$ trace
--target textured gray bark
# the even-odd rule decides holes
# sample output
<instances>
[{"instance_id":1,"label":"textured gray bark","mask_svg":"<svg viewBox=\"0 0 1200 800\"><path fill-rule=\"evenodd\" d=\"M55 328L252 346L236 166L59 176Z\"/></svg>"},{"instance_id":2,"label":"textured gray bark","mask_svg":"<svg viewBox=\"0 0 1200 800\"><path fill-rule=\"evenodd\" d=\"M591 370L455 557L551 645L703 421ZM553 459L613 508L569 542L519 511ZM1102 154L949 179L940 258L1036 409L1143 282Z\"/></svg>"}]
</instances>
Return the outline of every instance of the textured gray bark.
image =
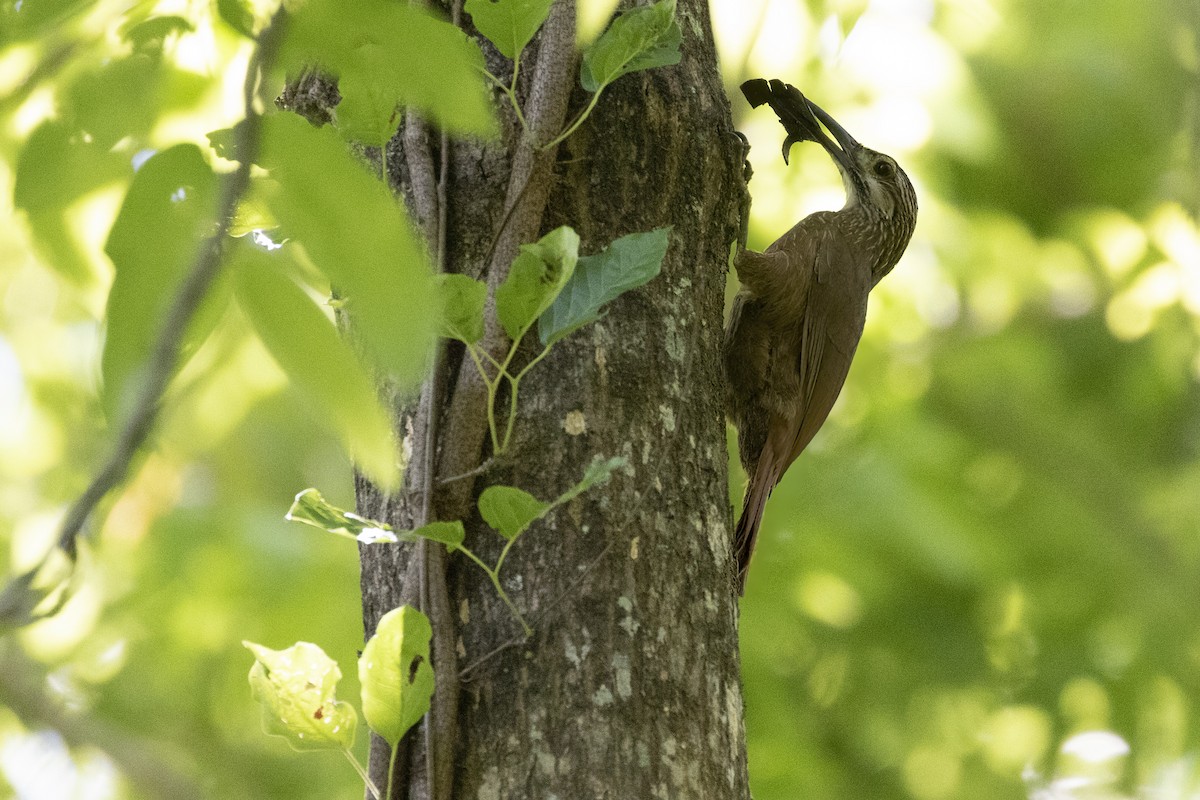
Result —
<instances>
[{"instance_id":1,"label":"textured gray bark","mask_svg":"<svg viewBox=\"0 0 1200 800\"><path fill-rule=\"evenodd\" d=\"M504 567L505 586L536 630L527 642L482 572L459 556L450 557L449 588L463 679L455 747L454 798L747 798L721 380L719 363L726 257L738 230L742 158L715 59L705 2L680 0L678 12L684 36L682 64L624 77L607 90L588 123L559 149L554 185L539 229L569 224L581 234L584 253L596 252L618 236L671 224L673 230L661 277L612 303L606 316L563 342L523 380L512 455L473 481L473 495L496 483L515 485L548 500L577 482L594 456L625 455L631 464L607 485L593 489L536 524L515 547ZM513 132L505 144L453 143L449 188L448 269L476 274L504 215ZM413 552L398 545L362 548L364 619L369 632L385 611L417 597ZM360 512L406 528L421 505L411 494L387 499L360 483ZM466 520L470 547L493 561L501 542L474 514ZM408 756L410 796L426 796L418 735ZM397 404L399 430L419 432L424 424L412 402ZM577 87L569 105L572 115L587 98ZM449 387L461 352L449 348ZM541 54L531 53L521 67L530 76ZM497 75L508 68L502 60L490 60ZM402 169L392 178L404 187L408 177Z\"/></svg>"}]
</instances>

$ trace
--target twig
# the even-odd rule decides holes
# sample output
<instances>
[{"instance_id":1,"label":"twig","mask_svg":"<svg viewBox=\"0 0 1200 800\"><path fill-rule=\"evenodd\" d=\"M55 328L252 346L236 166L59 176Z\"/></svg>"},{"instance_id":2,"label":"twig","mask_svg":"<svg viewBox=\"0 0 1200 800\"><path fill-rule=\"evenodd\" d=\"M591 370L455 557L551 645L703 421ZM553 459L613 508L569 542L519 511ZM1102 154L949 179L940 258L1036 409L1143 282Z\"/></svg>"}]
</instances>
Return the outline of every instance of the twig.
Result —
<instances>
[{"instance_id":1,"label":"twig","mask_svg":"<svg viewBox=\"0 0 1200 800\"><path fill-rule=\"evenodd\" d=\"M475 468L461 474L437 479L437 485L442 486L462 480L478 476L487 472L496 462L496 458L489 458Z\"/></svg>"}]
</instances>

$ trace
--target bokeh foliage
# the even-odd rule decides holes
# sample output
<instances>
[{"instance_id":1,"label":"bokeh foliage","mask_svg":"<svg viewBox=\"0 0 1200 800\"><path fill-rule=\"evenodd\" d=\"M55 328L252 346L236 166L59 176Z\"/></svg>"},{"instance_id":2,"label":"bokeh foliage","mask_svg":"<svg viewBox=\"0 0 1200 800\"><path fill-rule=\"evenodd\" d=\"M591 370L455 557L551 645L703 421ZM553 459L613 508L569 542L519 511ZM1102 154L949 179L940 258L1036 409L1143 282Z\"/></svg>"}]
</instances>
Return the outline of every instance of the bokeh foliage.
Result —
<instances>
[{"instance_id":1,"label":"bokeh foliage","mask_svg":"<svg viewBox=\"0 0 1200 800\"><path fill-rule=\"evenodd\" d=\"M789 53L761 49L783 12L771 6L743 74L784 73L869 145L896 155L917 181L922 210L910 252L873 297L867 332L839 408L811 449L795 464L769 504L742 616L751 779L756 798L1052 798L1193 797L1200 786L1192 766L1200 743L1194 698L1200 697L1200 355L1200 194L1197 182L1200 17L1194 4L1107 1L1087 8L1055 3L870 3L844 40L832 18L839 4L791 8L802 45ZM744 123L755 147L753 240L764 246L809 206L836 204L836 177L815 146L785 176L776 171L774 119L756 114Z\"/></svg>"},{"instance_id":2,"label":"bokeh foliage","mask_svg":"<svg viewBox=\"0 0 1200 800\"><path fill-rule=\"evenodd\" d=\"M796 147L790 170L777 157L782 134L768 114L749 115L734 88L746 76L781 77L803 88L865 143L895 155L914 178L922 201L918 230L909 254L874 294L866 339L832 420L774 494L743 606L742 631L752 785L756 798L1109 798L1161 790L1161 797L1191 797L1200 691L1200 248L1199 11L1194 0L1104 0L1084 6L1023 0L713 1L714 22L736 114L754 145L752 245L763 246L807 212L841 203L836 173L818 147ZM272 286L256 284L197 323L215 331L189 358L176 381L156 444L90 541L83 581L62 615L0 643L0 755L0 776L29 797L68 797L75 779L129 797L131 762L111 767L117 743L143 744L144 758L198 777L214 797L359 797L362 792L338 755L299 757L262 733L246 682L245 638L276 647L311 639L345 664L361 646L355 556L341 541L290 529L281 517L299 487L317 485L338 505L352 505L345 445L361 414L339 424L320 389L289 381L285 342L255 333L270 316L245 309ZM0 563L21 570L42 554L63 506L78 494L105 453L122 400L101 391L99 374L137 372L128 362L102 364L105 305L121 302L105 243L137 250L137 228L108 239L123 198L148 151L175 152L197 193L229 165L210 150L205 133L236 124L248 39L270 10L236 2L144 3L0 1L0 446ZM281 271L298 308L329 286L319 247ZM70 749L27 712L32 688L73 710L58 722ZM350 89L363 130L385 135L392 122L366 85ZM338 54L379 68L382 85L405 80L364 46ZM268 194L242 207L245 231L271 221ZM486 127L469 102L445 120L466 129ZM145 319L129 319L128 337L142 337Z\"/></svg>"}]
</instances>

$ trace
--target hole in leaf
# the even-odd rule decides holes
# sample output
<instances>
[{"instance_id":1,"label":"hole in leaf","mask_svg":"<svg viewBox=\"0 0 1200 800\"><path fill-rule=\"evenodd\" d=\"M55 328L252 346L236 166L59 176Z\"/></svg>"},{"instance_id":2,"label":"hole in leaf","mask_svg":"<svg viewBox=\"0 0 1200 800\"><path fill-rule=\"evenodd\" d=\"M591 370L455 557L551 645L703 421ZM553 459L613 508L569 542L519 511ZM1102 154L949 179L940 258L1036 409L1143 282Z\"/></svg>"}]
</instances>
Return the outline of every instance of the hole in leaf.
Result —
<instances>
[{"instance_id":1,"label":"hole in leaf","mask_svg":"<svg viewBox=\"0 0 1200 800\"><path fill-rule=\"evenodd\" d=\"M414 658L409 667L408 681L410 684L414 683L418 669L423 660L423 656L417 654Z\"/></svg>"}]
</instances>

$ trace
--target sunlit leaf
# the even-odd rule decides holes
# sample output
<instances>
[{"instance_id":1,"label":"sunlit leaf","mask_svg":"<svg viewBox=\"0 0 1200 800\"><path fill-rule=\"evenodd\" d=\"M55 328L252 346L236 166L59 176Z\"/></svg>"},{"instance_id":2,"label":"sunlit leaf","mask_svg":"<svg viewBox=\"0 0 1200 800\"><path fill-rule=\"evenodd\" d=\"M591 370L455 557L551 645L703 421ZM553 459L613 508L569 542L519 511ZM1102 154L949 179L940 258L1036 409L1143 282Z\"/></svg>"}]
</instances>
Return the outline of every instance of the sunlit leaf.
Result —
<instances>
[{"instance_id":1,"label":"sunlit leaf","mask_svg":"<svg viewBox=\"0 0 1200 800\"><path fill-rule=\"evenodd\" d=\"M220 18L236 31L247 38L253 38L255 34L255 18L248 0L217 0L216 5Z\"/></svg>"},{"instance_id":2,"label":"sunlit leaf","mask_svg":"<svg viewBox=\"0 0 1200 800\"><path fill-rule=\"evenodd\" d=\"M481 34L490 40L503 55L511 59L523 50L547 18L553 0L467 0L464 8Z\"/></svg>"},{"instance_id":3,"label":"sunlit leaf","mask_svg":"<svg viewBox=\"0 0 1200 800\"><path fill-rule=\"evenodd\" d=\"M662 0L652 5L631 9L616 17L609 27L584 53L580 76L582 86L591 93L624 75L632 72L676 64L680 61L681 31L675 19L675 0Z\"/></svg>"},{"instance_id":4,"label":"sunlit leaf","mask_svg":"<svg viewBox=\"0 0 1200 800\"><path fill-rule=\"evenodd\" d=\"M336 700L336 687L342 676L339 666L316 644L300 642L287 649L278 651L244 640L243 645L253 653L256 661L248 676L253 696L261 704L264 732L285 738L297 750L346 749L353 745L357 723L357 714L352 705Z\"/></svg>"},{"instance_id":5,"label":"sunlit leaf","mask_svg":"<svg viewBox=\"0 0 1200 800\"><path fill-rule=\"evenodd\" d=\"M549 233L536 243L523 245L506 278L496 292L496 309L498 318L510 338L517 339L548 308L573 274L578 258L579 237L570 227L563 226Z\"/></svg>"},{"instance_id":6,"label":"sunlit leaf","mask_svg":"<svg viewBox=\"0 0 1200 800\"><path fill-rule=\"evenodd\" d=\"M285 518L290 521L300 522L365 544L402 542L413 543L424 539L443 544L450 553L459 548L465 539L465 531L461 521L434 521L414 530L396 530L386 523L368 519L330 504L316 489L309 488L297 494L294 501Z\"/></svg>"},{"instance_id":7,"label":"sunlit leaf","mask_svg":"<svg viewBox=\"0 0 1200 800\"><path fill-rule=\"evenodd\" d=\"M167 311L185 274L190 270L199 247L214 227L216 178L195 145L179 145L154 155L139 168L104 248L116 270L106 309L106 331L102 365L106 405L111 415L130 401L139 375L164 324ZM218 285L192 321L185 338L181 364L210 331L222 310L223 300Z\"/></svg>"},{"instance_id":8,"label":"sunlit leaf","mask_svg":"<svg viewBox=\"0 0 1200 800\"><path fill-rule=\"evenodd\" d=\"M368 544L384 542L393 543L399 540L388 524L365 518L332 505L314 488L309 488L297 494L291 507L285 516L286 520L305 524Z\"/></svg>"},{"instance_id":9,"label":"sunlit leaf","mask_svg":"<svg viewBox=\"0 0 1200 800\"><path fill-rule=\"evenodd\" d=\"M402 208L381 182L355 161L335 132L327 128L318 130L297 116L280 114L266 118L263 160L280 187L269 199L271 210L293 239L300 241L316 266L323 271L348 309L355 331L375 359L403 385L415 384L423 373L438 324L439 313L435 283L425 250Z\"/></svg>"},{"instance_id":10,"label":"sunlit leaf","mask_svg":"<svg viewBox=\"0 0 1200 800\"><path fill-rule=\"evenodd\" d=\"M478 45L453 25L409 4L376 0L358 0L349 4L335 0L310 0L290 20L282 61L284 67L295 72L316 62L344 79L352 77L341 93L364 91L416 109L449 132L491 135L497 130L489 94L483 75L483 60ZM377 102L360 98L350 100L359 110L376 106ZM375 51L386 53L387 58L377 58Z\"/></svg>"},{"instance_id":11,"label":"sunlit leaf","mask_svg":"<svg viewBox=\"0 0 1200 800\"><path fill-rule=\"evenodd\" d=\"M93 265L81 247L76 232L65 222L64 213L70 204L88 192L119 179L128 179L133 173L128 159L87 140L60 121L47 121L34 130L22 147L17 161L13 201L15 207L25 212L37 245L48 265L73 283L85 284L93 277Z\"/></svg>"},{"instance_id":12,"label":"sunlit leaf","mask_svg":"<svg viewBox=\"0 0 1200 800\"><path fill-rule=\"evenodd\" d=\"M177 15L163 15L149 18L123 28L122 35L135 49L148 48L160 49L165 39L170 35L194 31L196 27L187 19Z\"/></svg>"},{"instance_id":13,"label":"sunlit leaf","mask_svg":"<svg viewBox=\"0 0 1200 800\"><path fill-rule=\"evenodd\" d=\"M522 532L534 521L551 508L550 504L542 502L530 494L518 488L509 486L490 486L480 495L478 506L484 521L506 539L513 539Z\"/></svg>"},{"instance_id":14,"label":"sunlit leaf","mask_svg":"<svg viewBox=\"0 0 1200 800\"><path fill-rule=\"evenodd\" d=\"M281 253L269 253L244 244L236 268L237 297L267 348L295 385L314 405L322 418L327 419L338 432L355 462L373 481L384 487L395 487L399 481L399 468L388 414L382 405L373 383L331 321L302 289L281 273L279 264L285 256Z\"/></svg>"},{"instance_id":15,"label":"sunlit leaf","mask_svg":"<svg viewBox=\"0 0 1200 800\"><path fill-rule=\"evenodd\" d=\"M380 619L375 633L367 643L358 664L364 716L370 728L394 746L400 739L429 709L434 688L434 675L430 659L431 626L427 617L413 607L403 606L387 613Z\"/></svg>"},{"instance_id":16,"label":"sunlit leaf","mask_svg":"<svg viewBox=\"0 0 1200 800\"><path fill-rule=\"evenodd\" d=\"M58 0L54 2L21 3L7 2L0 4L0 42L19 41L28 38L44 37L49 33L58 34L56 27L60 27L67 21L93 9L94 5L93 0Z\"/></svg>"},{"instance_id":17,"label":"sunlit leaf","mask_svg":"<svg viewBox=\"0 0 1200 800\"><path fill-rule=\"evenodd\" d=\"M582 326L598 318L601 307L624 292L645 284L659 273L669 242L670 226L649 232L631 234L617 239L605 250L598 254L581 257L572 276L553 303L539 318L539 335L544 345L555 342Z\"/></svg>"}]
</instances>

